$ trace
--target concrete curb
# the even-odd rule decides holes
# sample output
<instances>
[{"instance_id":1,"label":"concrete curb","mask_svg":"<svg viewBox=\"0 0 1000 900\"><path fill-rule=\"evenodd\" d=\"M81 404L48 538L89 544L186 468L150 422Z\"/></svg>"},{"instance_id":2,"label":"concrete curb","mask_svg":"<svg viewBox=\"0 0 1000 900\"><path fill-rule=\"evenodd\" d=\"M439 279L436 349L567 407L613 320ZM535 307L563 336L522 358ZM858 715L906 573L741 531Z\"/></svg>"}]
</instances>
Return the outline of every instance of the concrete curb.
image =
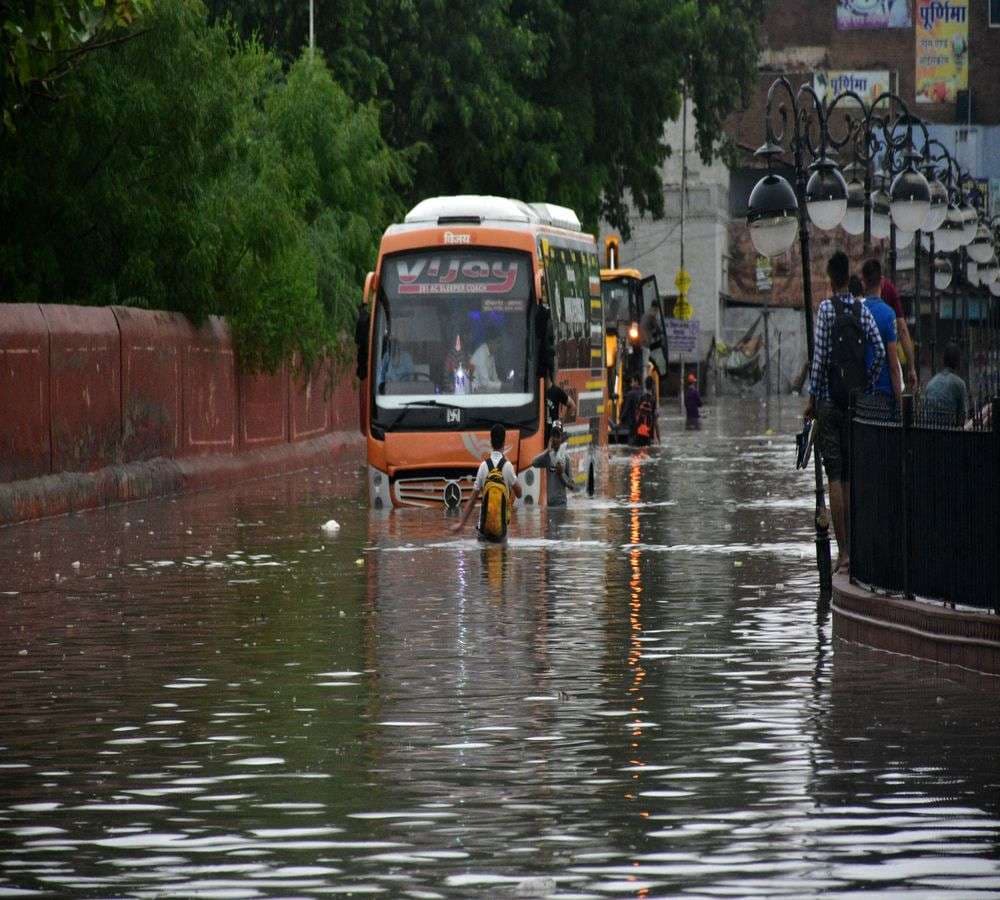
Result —
<instances>
[{"instance_id":1,"label":"concrete curb","mask_svg":"<svg viewBox=\"0 0 1000 900\"><path fill-rule=\"evenodd\" d=\"M846 576L836 575L833 581L833 635L847 641L992 676L1000 676L1000 616L988 613L957 611L934 603L878 595L850 582Z\"/></svg>"},{"instance_id":2,"label":"concrete curb","mask_svg":"<svg viewBox=\"0 0 1000 900\"><path fill-rule=\"evenodd\" d=\"M355 431L330 433L308 440L239 453L175 459L162 458L105 467L89 473L67 472L0 484L0 526L8 525L121 503L178 493L223 487L247 480L291 472L348 458L354 453L360 462L363 445L360 434Z\"/></svg>"}]
</instances>

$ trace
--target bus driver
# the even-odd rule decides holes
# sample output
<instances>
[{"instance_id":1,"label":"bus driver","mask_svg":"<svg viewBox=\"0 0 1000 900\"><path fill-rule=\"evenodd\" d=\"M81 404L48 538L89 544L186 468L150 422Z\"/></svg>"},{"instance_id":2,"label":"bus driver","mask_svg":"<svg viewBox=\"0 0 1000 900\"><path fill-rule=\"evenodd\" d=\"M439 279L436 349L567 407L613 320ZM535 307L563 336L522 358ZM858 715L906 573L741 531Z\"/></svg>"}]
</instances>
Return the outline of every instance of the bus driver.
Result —
<instances>
[{"instance_id":1,"label":"bus driver","mask_svg":"<svg viewBox=\"0 0 1000 900\"><path fill-rule=\"evenodd\" d=\"M487 328L485 340L472 355L470 362L472 370L472 387L474 393L495 393L500 391L502 383L496 370L496 358L500 348L501 332L495 325L491 324Z\"/></svg>"}]
</instances>

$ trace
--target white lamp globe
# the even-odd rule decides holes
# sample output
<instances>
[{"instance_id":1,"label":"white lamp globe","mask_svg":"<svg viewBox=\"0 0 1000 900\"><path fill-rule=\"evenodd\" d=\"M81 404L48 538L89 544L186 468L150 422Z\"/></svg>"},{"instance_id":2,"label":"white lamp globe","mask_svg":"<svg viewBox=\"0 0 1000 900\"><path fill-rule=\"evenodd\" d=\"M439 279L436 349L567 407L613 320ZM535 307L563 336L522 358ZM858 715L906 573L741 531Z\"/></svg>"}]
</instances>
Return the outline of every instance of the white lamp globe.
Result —
<instances>
[{"instance_id":1,"label":"white lamp globe","mask_svg":"<svg viewBox=\"0 0 1000 900\"><path fill-rule=\"evenodd\" d=\"M980 284L990 287L997 282L1000 271L1000 266L995 256L986 262L979 265L978 270Z\"/></svg>"},{"instance_id":2,"label":"white lamp globe","mask_svg":"<svg viewBox=\"0 0 1000 900\"><path fill-rule=\"evenodd\" d=\"M786 179L779 175L769 173L756 184L749 198L747 220L752 242L758 253L768 257L780 255L788 250L794 241L798 226L798 204L793 189Z\"/></svg>"},{"instance_id":3,"label":"white lamp globe","mask_svg":"<svg viewBox=\"0 0 1000 900\"><path fill-rule=\"evenodd\" d=\"M924 176L911 166L898 173L892 183L889 193L891 218L896 227L905 231L915 231L923 226L930 208L930 195L928 183Z\"/></svg>"},{"instance_id":4,"label":"white lamp globe","mask_svg":"<svg viewBox=\"0 0 1000 900\"><path fill-rule=\"evenodd\" d=\"M941 182L935 178L929 184L930 206L922 230L929 231L936 231L944 221L948 211L948 195L947 190Z\"/></svg>"},{"instance_id":5,"label":"white lamp globe","mask_svg":"<svg viewBox=\"0 0 1000 900\"><path fill-rule=\"evenodd\" d=\"M806 185L805 194L806 207L810 219L816 227L825 230L832 229L841 223L846 213L848 201L848 192L847 185L841 173L831 161L824 157L812 165L813 172Z\"/></svg>"},{"instance_id":6,"label":"white lamp globe","mask_svg":"<svg viewBox=\"0 0 1000 900\"><path fill-rule=\"evenodd\" d=\"M949 260L941 258L937 258L934 263L934 284L936 289L943 290L950 285L952 278L952 267Z\"/></svg>"},{"instance_id":7,"label":"white lamp globe","mask_svg":"<svg viewBox=\"0 0 1000 900\"><path fill-rule=\"evenodd\" d=\"M920 245L925 252L930 252L931 234L925 230L921 231Z\"/></svg>"},{"instance_id":8,"label":"white lamp globe","mask_svg":"<svg viewBox=\"0 0 1000 900\"><path fill-rule=\"evenodd\" d=\"M908 231L897 227L895 234L895 245L897 250L907 249L913 241L915 235L915 231Z\"/></svg>"},{"instance_id":9,"label":"white lamp globe","mask_svg":"<svg viewBox=\"0 0 1000 900\"><path fill-rule=\"evenodd\" d=\"M976 286L980 284L978 264L974 261L970 259L966 261L966 280L970 286Z\"/></svg>"},{"instance_id":10,"label":"white lamp globe","mask_svg":"<svg viewBox=\"0 0 1000 900\"><path fill-rule=\"evenodd\" d=\"M983 263L990 259L993 255L993 243L992 234L989 228L985 224L980 224L977 229L975 235L968 246L968 254L971 259L977 263Z\"/></svg>"},{"instance_id":11,"label":"white lamp globe","mask_svg":"<svg viewBox=\"0 0 1000 900\"><path fill-rule=\"evenodd\" d=\"M962 233L962 227L960 222L953 218L949 209L949 213L942 225L934 232L935 242L936 252L947 253L953 252L961 246Z\"/></svg>"},{"instance_id":12,"label":"white lamp globe","mask_svg":"<svg viewBox=\"0 0 1000 900\"><path fill-rule=\"evenodd\" d=\"M853 235L861 235L864 230L864 207L865 193L863 183L855 178L847 183L847 200L846 211L841 226L846 233Z\"/></svg>"},{"instance_id":13,"label":"white lamp globe","mask_svg":"<svg viewBox=\"0 0 1000 900\"><path fill-rule=\"evenodd\" d=\"M1000 279L995 280L989 284L989 290L991 294L996 297L1000 297Z\"/></svg>"},{"instance_id":14,"label":"white lamp globe","mask_svg":"<svg viewBox=\"0 0 1000 900\"><path fill-rule=\"evenodd\" d=\"M884 239L889 237L890 231L890 199L888 193L880 189L872 192L871 198L870 230L872 239Z\"/></svg>"}]
</instances>

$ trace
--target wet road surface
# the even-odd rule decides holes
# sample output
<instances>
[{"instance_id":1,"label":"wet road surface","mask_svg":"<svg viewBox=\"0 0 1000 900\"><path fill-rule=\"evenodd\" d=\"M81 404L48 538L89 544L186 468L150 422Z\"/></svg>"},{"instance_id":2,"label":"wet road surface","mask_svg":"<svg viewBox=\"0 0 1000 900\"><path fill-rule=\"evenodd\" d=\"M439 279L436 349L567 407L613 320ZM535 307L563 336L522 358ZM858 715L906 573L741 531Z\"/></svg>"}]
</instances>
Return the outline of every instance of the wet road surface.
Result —
<instances>
[{"instance_id":1,"label":"wet road surface","mask_svg":"<svg viewBox=\"0 0 1000 900\"><path fill-rule=\"evenodd\" d=\"M244 898L380 894L403 897L544 896L852 896L862 891L913 896L996 896L1000 890L1000 734L996 692L914 661L831 641L828 615L816 609L809 474L794 472L791 439L799 404L730 403L714 409L702 432L684 432L675 412L667 411L665 446L644 454L611 449L597 498L573 498L569 510L520 513L507 548L487 547L449 535L438 512L369 515L356 468L322 469L221 491L142 503L0 530L0 896L191 897ZM319 529L331 517L344 526L334 538Z\"/></svg>"}]
</instances>

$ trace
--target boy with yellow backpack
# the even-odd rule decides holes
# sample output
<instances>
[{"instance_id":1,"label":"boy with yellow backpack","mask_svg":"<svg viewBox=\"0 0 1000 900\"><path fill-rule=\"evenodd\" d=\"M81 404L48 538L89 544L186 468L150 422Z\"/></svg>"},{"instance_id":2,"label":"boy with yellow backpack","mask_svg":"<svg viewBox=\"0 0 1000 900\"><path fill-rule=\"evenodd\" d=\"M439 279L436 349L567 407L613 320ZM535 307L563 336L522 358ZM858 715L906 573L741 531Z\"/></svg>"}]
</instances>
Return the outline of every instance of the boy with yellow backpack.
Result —
<instances>
[{"instance_id":1,"label":"boy with yellow backpack","mask_svg":"<svg viewBox=\"0 0 1000 900\"><path fill-rule=\"evenodd\" d=\"M492 542L501 542L505 540L514 498L518 498L523 494L513 466L504 456L503 449L506 437L506 428L498 423L492 426L490 436L492 451L489 457L481 463L474 484L474 492L465 508L461 521L451 529L456 533L462 530L469 518L479 496L483 497L478 530L479 539Z\"/></svg>"}]
</instances>

